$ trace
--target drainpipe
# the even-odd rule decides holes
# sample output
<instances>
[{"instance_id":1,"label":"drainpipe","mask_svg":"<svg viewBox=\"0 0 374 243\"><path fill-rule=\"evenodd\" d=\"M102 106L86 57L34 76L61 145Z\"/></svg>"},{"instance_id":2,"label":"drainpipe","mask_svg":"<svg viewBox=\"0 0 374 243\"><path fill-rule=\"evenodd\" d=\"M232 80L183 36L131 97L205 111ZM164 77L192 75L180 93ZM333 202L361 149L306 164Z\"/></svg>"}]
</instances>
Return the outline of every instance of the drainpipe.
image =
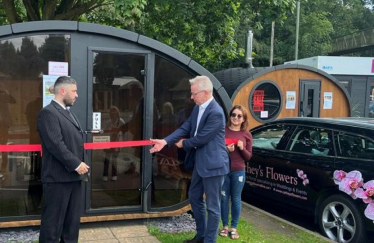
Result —
<instances>
[{"instance_id":1,"label":"drainpipe","mask_svg":"<svg viewBox=\"0 0 374 243\"><path fill-rule=\"evenodd\" d=\"M253 34L251 30L249 30L247 34L246 48L245 59L245 63L247 67L252 68L253 68L252 61L252 48L253 38Z\"/></svg>"},{"instance_id":2,"label":"drainpipe","mask_svg":"<svg viewBox=\"0 0 374 243\"><path fill-rule=\"evenodd\" d=\"M298 53L299 31L300 12L300 1L297 1L297 8L296 25L296 33L295 50L295 60L298 60Z\"/></svg>"}]
</instances>

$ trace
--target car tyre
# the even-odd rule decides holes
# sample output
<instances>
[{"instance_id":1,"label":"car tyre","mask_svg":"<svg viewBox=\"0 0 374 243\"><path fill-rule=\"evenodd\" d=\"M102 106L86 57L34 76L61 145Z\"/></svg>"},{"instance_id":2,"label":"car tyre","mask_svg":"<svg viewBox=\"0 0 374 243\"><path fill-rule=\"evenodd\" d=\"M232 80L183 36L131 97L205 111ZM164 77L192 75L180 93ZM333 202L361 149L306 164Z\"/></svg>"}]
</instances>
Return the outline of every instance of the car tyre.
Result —
<instances>
[{"instance_id":1,"label":"car tyre","mask_svg":"<svg viewBox=\"0 0 374 243\"><path fill-rule=\"evenodd\" d=\"M318 216L318 221L319 227L324 236L328 238L337 242L352 243L361 243L366 242L366 233L364 221L363 217L363 213L359 211L353 200L349 198L344 195L334 195L325 199L319 208L317 218Z\"/></svg>"}]
</instances>

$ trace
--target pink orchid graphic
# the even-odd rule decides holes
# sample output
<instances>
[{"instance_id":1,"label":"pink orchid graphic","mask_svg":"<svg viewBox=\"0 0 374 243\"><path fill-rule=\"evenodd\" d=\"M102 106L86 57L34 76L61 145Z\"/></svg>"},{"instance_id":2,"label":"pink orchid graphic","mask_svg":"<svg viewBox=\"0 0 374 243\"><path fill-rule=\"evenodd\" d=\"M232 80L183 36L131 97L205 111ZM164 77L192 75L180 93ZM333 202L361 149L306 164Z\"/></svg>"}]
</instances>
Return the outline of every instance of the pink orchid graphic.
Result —
<instances>
[{"instance_id":1,"label":"pink orchid graphic","mask_svg":"<svg viewBox=\"0 0 374 243\"><path fill-rule=\"evenodd\" d=\"M304 173L302 170L297 169L296 171L299 178L301 178L303 181L303 185L305 186L309 184L309 180L307 179L307 175L305 174Z\"/></svg>"},{"instance_id":2,"label":"pink orchid graphic","mask_svg":"<svg viewBox=\"0 0 374 243\"><path fill-rule=\"evenodd\" d=\"M370 203L370 205L369 203L364 212L364 213L367 218L371 220L374 220L374 203Z\"/></svg>"},{"instance_id":3,"label":"pink orchid graphic","mask_svg":"<svg viewBox=\"0 0 374 243\"><path fill-rule=\"evenodd\" d=\"M362 186L363 185L363 181L361 172L357 171L352 171L348 173L347 173L345 177L343 178L339 184L339 190L340 190L346 193L355 199L357 198L355 194L354 195L355 190Z\"/></svg>"},{"instance_id":4,"label":"pink orchid graphic","mask_svg":"<svg viewBox=\"0 0 374 243\"><path fill-rule=\"evenodd\" d=\"M357 197L363 199L364 202L369 204L370 203L374 202L373 198L374 196L374 180L372 180L365 183L362 188L360 188L356 189L355 194Z\"/></svg>"},{"instance_id":5,"label":"pink orchid graphic","mask_svg":"<svg viewBox=\"0 0 374 243\"><path fill-rule=\"evenodd\" d=\"M305 187L308 183L309 185L309 181L310 180L307 179L303 180L303 184Z\"/></svg>"},{"instance_id":6,"label":"pink orchid graphic","mask_svg":"<svg viewBox=\"0 0 374 243\"><path fill-rule=\"evenodd\" d=\"M301 170L297 169L296 171L299 178L302 178L300 177L304 175L304 172Z\"/></svg>"},{"instance_id":7,"label":"pink orchid graphic","mask_svg":"<svg viewBox=\"0 0 374 243\"><path fill-rule=\"evenodd\" d=\"M333 175L333 177L335 184L339 185L339 190L344 192L351 196L355 199L359 198L363 200L363 202L368 204L363 214L370 220L374 220L374 180L371 180L363 184L363 180L361 172L355 170L348 173L344 171L340 170L336 170Z\"/></svg>"},{"instance_id":8,"label":"pink orchid graphic","mask_svg":"<svg viewBox=\"0 0 374 243\"><path fill-rule=\"evenodd\" d=\"M344 171L340 170L336 170L333 175L333 177L335 184L339 184L346 176L347 173Z\"/></svg>"}]
</instances>

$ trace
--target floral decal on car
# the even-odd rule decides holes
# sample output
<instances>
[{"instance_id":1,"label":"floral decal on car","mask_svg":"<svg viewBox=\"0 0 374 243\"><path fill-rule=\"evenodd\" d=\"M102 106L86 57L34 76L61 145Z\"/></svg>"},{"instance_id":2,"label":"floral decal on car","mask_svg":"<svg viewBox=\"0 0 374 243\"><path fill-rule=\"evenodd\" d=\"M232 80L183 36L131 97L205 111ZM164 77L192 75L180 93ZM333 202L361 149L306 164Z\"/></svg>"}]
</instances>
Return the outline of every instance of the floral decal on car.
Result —
<instances>
[{"instance_id":1,"label":"floral decal on car","mask_svg":"<svg viewBox=\"0 0 374 243\"><path fill-rule=\"evenodd\" d=\"M338 185L340 190L351 196L354 200L358 198L362 199L364 203L368 204L364 212L365 216L370 220L374 220L374 180L371 180L365 183L364 184L361 172L355 170L348 173L344 171L340 170L336 170L333 175L334 182Z\"/></svg>"},{"instance_id":2,"label":"floral decal on car","mask_svg":"<svg viewBox=\"0 0 374 243\"><path fill-rule=\"evenodd\" d=\"M301 170L297 169L296 171L299 178L301 178L303 181L303 185L305 186L309 184L309 179L308 179L306 174L303 174L305 173Z\"/></svg>"}]
</instances>

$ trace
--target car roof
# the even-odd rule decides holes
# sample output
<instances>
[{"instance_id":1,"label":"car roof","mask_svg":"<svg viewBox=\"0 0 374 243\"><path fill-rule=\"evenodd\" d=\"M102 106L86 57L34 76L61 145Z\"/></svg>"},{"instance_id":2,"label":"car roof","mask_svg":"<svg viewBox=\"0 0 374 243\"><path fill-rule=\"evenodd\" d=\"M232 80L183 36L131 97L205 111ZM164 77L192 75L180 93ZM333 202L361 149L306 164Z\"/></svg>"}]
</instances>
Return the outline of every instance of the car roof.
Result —
<instances>
[{"instance_id":1,"label":"car roof","mask_svg":"<svg viewBox=\"0 0 374 243\"><path fill-rule=\"evenodd\" d=\"M324 124L324 126L329 127L332 125L334 126L338 126L364 128L372 130L374 130L374 118L358 117L351 117L331 118L327 118L307 117L291 117L287 118L281 118L276 120L272 122L266 124L286 123L298 125L313 125L320 124L320 125Z\"/></svg>"}]
</instances>

